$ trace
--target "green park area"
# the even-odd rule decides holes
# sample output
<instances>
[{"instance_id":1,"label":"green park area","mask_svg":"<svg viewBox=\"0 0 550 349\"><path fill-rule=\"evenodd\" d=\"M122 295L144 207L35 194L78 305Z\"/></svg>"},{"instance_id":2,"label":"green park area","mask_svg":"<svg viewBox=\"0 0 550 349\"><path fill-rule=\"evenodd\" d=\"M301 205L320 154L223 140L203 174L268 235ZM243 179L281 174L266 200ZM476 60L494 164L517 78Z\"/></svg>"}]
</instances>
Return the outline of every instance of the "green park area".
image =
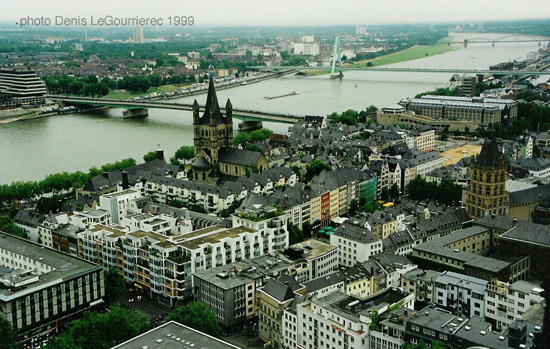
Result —
<instances>
[{"instance_id":1,"label":"green park area","mask_svg":"<svg viewBox=\"0 0 550 349\"><path fill-rule=\"evenodd\" d=\"M181 89L187 86L191 85L191 82L186 84L170 85L163 85L156 87L150 87L146 93L138 92L139 93L134 93L128 92L126 93L111 91L103 98L112 99L117 99L130 98L142 96L150 94L155 92L159 93L166 92L170 92Z\"/></svg>"},{"instance_id":2,"label":"green park area","mask_svg":"<svg viewBox=\"0 0 550 349\"><path fill-rule=\"evenodd\" d=\"M439 41L433 45L416 45L407 49L371 59L359 61L351 64L344 63L344 67L353 67L357 68L370 67L376 67L391 64L407 61L418 59L426 57L445 53L459 49L459 47L455 45L447 45L451 38L447 38ZM328 70L310 70L304 71L304 75L311 76L326 74L329 74L331 70L327 69Z\"/></svg>"},{"instance_id":3,"label":"green park area","mask_svg":"<svg viewBox=\"0 0 550 349\"><path fill-rule=\"evenodd\" d=\"M367 63L371 62L373 66L379 66L413 60L457 50L459 47L455 45L448 46L449 38L437 42L433 45L417 45L401 51L377 57L373 59L361 61L353 64L344 65L348 67L364 67L371 66Z\"/></svg>"}]
</instances>

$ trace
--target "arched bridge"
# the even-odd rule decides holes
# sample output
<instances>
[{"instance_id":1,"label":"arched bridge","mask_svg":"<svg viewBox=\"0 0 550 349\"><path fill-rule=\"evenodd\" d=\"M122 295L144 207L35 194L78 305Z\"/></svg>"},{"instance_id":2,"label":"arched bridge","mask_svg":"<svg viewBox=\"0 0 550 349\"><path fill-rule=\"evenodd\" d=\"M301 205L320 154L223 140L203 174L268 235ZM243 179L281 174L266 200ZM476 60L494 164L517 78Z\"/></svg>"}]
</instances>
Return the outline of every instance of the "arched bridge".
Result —
<instances>
[{"instance_id":1,"label":"arched bridge","mask_svg":"<svg viewBox=\"0 0 550 349\"><path fill-rule=\"evenodd\" d=\"M73 105L102 106L115 108L134 109L146 109L153 108L192 111L192 104L172 103L161 102L145 100L124 100L97 98L93 98L53 95L48 95L47 98L53 101L62 102L68 105ZM233 108L232 112L233 117L246 122L257 121L279 122L292 124L303 120L305 116L299 116L252 110ZM220 108L221 113L225 113L225 108ZM204 106L200 106L200 111L204 110Z\"/></svg>"},{"instance_id":2,"label":"arched bridge","mask_svg":"<svg viewBox=\"0 0 550 349\"><path fill-rule=\"evenodd\" d=\"M512 34L508 34L495 38L486 38L482 37L469 39L465 39L462 41L449 41L448 44L455 43L463 43L464 47L467 47L468 44L491 43L494 47L496 43L508 43L531 42L538 42L540 47L543 42L549 43L550 39L549 37Z\"/></svg>"}]
</instances>

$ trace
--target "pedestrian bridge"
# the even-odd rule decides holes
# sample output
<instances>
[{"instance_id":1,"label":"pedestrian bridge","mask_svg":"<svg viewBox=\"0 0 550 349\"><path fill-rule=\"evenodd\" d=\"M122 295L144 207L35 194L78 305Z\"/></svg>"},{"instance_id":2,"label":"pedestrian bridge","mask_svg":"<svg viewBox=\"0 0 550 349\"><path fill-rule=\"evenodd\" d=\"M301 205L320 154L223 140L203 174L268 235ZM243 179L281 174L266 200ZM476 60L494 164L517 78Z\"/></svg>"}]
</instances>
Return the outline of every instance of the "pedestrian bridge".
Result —
<instances>
[{"instance_id":1,"label":"pedestrian bridge","mask_svg":"<svg viewBox=\"0 0 550 349\"><path fill-rule=\"evenodd\" d=\"M152 108L188 111L192 111L192 104L176 103L172 103L160 101L142 100L122 100L116 99L94 98L80 97L57 95L49 95L45 98L58 102L62 102L66 105L104 107L131 109L148 109ZM303 120L305 116L300 116L252 110L233 108L232 113L233 117L246 122L259 122L263 121L270 122L279 122L292 124ZM225 113L225 108L220 108L221 113ZM200 106L200 110L204 112L204 106Z\"/></svg>"}]
</instances>

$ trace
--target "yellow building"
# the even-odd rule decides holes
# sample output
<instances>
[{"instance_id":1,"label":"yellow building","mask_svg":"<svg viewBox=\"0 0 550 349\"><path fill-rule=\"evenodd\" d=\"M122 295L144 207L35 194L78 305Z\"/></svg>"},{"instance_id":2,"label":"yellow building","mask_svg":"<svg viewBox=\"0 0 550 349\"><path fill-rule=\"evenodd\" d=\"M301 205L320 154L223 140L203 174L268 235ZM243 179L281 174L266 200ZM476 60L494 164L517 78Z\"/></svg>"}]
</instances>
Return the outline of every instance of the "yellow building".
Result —
<instances>
[{"instance_id":1,"label":"yellow building","mask_svg":"<svg viewBox=\"0 0 550 349\"><path fill-rule=\"evenodd\" d=\"M505 189L505 183L507 178L505 156L499 151L492 127L490 129L490 139L485 142L479 155L472 166L471 179L471 184L466 193L466 212L473 218L480 218L491 214L502 215L508 215L509 207L509 194Z\"/></svg>"}]
</instances>

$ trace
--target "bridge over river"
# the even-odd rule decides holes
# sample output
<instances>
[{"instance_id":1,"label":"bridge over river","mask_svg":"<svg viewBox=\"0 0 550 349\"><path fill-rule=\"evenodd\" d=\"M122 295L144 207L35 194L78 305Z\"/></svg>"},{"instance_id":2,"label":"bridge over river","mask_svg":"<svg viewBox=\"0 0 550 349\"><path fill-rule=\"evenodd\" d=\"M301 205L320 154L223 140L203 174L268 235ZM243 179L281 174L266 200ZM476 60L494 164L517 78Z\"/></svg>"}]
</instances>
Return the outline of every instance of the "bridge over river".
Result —
<instances>
[{"instance_id":1,"label":"bridge over river","mask_svg":"<svg viewBox=\"0 0 550 349\"><path fill-rule=\"evenodd\" d=\"M132 100L126 99L122 100L116 99L94 98L78 97L58 95L48 95L46 98L56 102L60 102L66 105L103 107L120 108L128 109L130 113L127 114L130 116L147 116L146 110L150 108L179 110L184 111L192 111L192 104L176 103L172 103L160 101L142 100ZM277 113L233 108L232 113L233 117L246 122L260 122L264 121L285 123L292 124L303 120L304 116ZM220 108L221 113L225 113L225 108ZM200 110L204 111L204 106L200 106Z\"/></svg>"}]
</instances>

